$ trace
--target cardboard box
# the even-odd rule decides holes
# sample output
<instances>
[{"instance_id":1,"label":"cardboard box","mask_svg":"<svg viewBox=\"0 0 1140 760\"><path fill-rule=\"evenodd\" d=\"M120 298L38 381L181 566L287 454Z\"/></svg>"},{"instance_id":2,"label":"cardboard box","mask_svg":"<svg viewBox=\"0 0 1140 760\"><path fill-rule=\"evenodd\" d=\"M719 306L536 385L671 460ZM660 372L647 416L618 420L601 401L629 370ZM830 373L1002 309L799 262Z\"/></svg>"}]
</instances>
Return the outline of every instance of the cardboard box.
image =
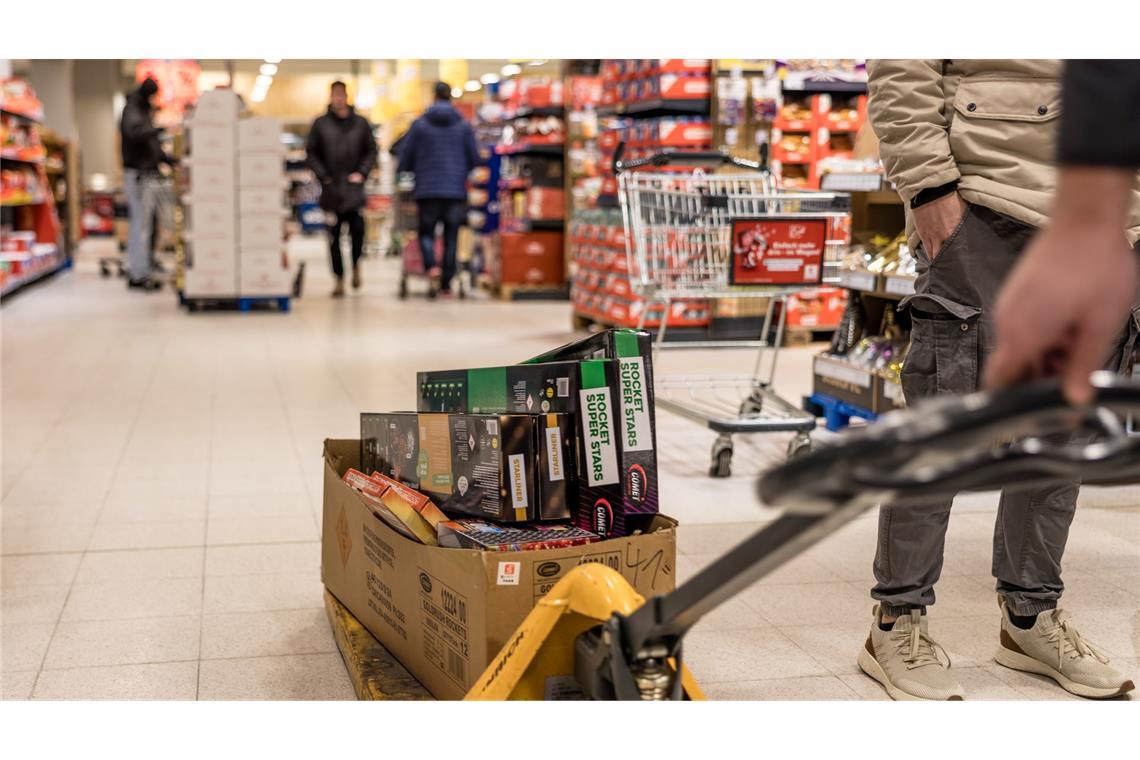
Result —
<instances>
[{"instance_id":1,"label":"cardboard box","mask_svg":"<svg viewBox=\"0 0 1140 760\"><path fill-rule=\"evenodd\" d=\"M286 185L284 160L283 156L271 153L241 153L238 158L238 185L242 188L260 187L281 189Z\"/></svg>"},{"instance_id":2,"label":"cardboard box","mask_svg":"<svg viewBox=\"0 0 1140 760\"><path fill-rule=\"evenodd\" d=\"M214 199L209 199L193 203L185 207L185 215L186 229L192 239L221 238L229 240L236 239L238 218L236 206Z\"/></svg>"},{"instance_id":3,"label":"cardboard box","mask_svg":"<svg viewBox=\"0 0 1140 760\"><path fill-rule=\"evenodd\" d=\"M873 384L875 401L872 411L878 414L884 414L891 411L907 408L901 384L877 374Z\"/></svg>"},{"instance_id":4,"label":"cardboard box","mask_svg":"<svg viewBox=\"0 0 1140 760\"><path fill-rule=\"evenodd\" d=\"M541 597L574 567L591 562L603 563L619 572L647 599L673 590L676 576L676 521L658 514L647 533L570 548L520 552L491 552L423 546L399 535L373 514L340 478L350 467L360 469L360 440L326 440L323 508L322 579L328 590L438 699L461 699Z\"/></svg>"},{"instance_id":5,"label":"cardboard box","mask_svg":"<svg viewBox=\"0 0 1140 760\"><path fill-rule=\"evenodd\" d=\"M525 217L532 220L546 220L563 219L565 212L565 191L559 188L541 187L530 187L526 193Z\"/></svg>"},{"instance_id":6,"label":"cardboard box","mask_svg":"<svg viewBox=\"0 0 1140 760\"><path fill-rule=\"evenodd\" d=\"M563 244L563 234L559 232L544 232L512 233L504 232L499 235L500 248L499 255L494 262L496 267L495 281L501 284L559 284L564 281L565 271Z\"/></svg>"},{"instance_id":7,"label":"cardboard box","mask_svg":"<svg viewBox=\"0 0 1140 760\"><path fill-rule=\"evenodd\" d=\"M192 128L207 125L237 125L240 108L240 99L236 92L230 90L216 89L201 93L198 98L188 123Z\"/></svg>"},{"instance_id":8,"label":"cardboard box","mask_svg":"<svg viewBox=\"0 0 1140 760\"><path fill-rule=\"evenodd\" d=\"M185 271L183 291L184 296L192 298L197 297L211 297L228 298L237 296L237 277L236 268L228 270L220 268L192 268Z\"/></svg>"},{"instance_id":9,"label":"cardboard box","mask_svg":"<svg viewBox=\"0 0 1140 760\"><path fill-rule=\"evenodd\" d=\"M448 414L403 412L361 415L363 465L370 472L377 471L433 497L444 511L511 523L569 518L575 483L565 463L572 462L573 434L569 415Z\"/></svg>"},{"instance_id":10,"label":"cardboard box","mask_svg":"<svg viewBox=\"0 0 1140 760\"><path fill-rule=\"evenodd\" d=\"M813 384L814 392L824 394L866 411L873 412L875 405L874 382L878 375L837 358L820 355L813 359Z\"/></svg>"},{"instance_id":11,"label":"cardboard box","mask_svg":"<svg viewBox=\"0 0 1140 760\"><path fill-rule=\"evenodd\" d=\"M238 150L243 153L268 153L282 156L285 152L283 143L281 142L282 128L280 120L272 117L249 117L239 120L237 131L237 142Z\"/></svg>"},{"instance_id":12,"label":"cardboard box","mask_svg":"<svg viewBox=\"0 0 1140 760\"><path fill-rule=\"evenodd\" d=\"M239 212L241 216L268 215L275 215L279 218L283 218L286 214L285 193L284 188L280 187L263 188L259 187L242 187L239 192Z\"/></svg>"},{"instance_id":13,"label":"cardboard box","mask_svg":"<svg viewBox=\"0 0 1140 760\"><path fill-rule=\"evenodd\" d=\"M284 216L280 213L241 215L238 220L239 240L242 249L266 249L275 248L279 250L283 244L284 236Z\"/></svg>"},{"instance_id":14,"label":"cardboard box","mask_svg":"<svg viewBox=\"0 0 1140 760\"><path fill-rule=\"evenodd\" d=\"M598 378L594 371L582 382L583 432L586 448L596 451L605 445L599 440L597 413L604 407L611 412L617 399L614 444L619 460L616 484L610 476L590 469L589 486L610 490L601 497L586 489L580 489L578 526L598 533L604 537L623 534L625 516L657 513L659 506L651 338L647 332L627 329L610 329L568 344L529 360L527 364L604 358L614 361L613 377ZM603 385L607 386L605 396L598 395Z\"/></svg>"},{"instance_id":15,"label":"cardboard box","mask_svg":"<svg viewBox=\"0 0 1140 760\"><path fill-rule=\"evenodd\" d=\"M597 535L571 525L555 524L524 526L518 528L501 526L474 519L441 522L437 544L450 548L462 548L501 552L512 551L529 551L564 548L592 543L600 540Z\"/></svg>"},{"instance_id":16,"label":"cardboard box","mask_svg":"<svg viewBox=\"0 0 1140 760\"><path fill-rule=\"evenodd\" d=\"M242 267L239 276L239 290L242 296L273 297L282 297L291 295L293 283L292 275L288 270L281 268L274 270L259 270L251 271Z\"/></svg>"},{"instance_id":17,"label":"cardboard box","mask_svg":"<svg viewBox=\"0 0 1140 760\"><path fill-rule=\"evenodd\" d=\"M202 125L191 127L189 134L189 155L192 165L212 165L235 166L236 162L235 154L237 141L237 133L232 125Z\"/></svg>"},{"instance_id":18,"label":"cardboard box","mask_svg":"<svg viewBox=\"0 0 1140 760\"><path fill-rule=\"evenodd\" d=\"M205 270L222 271L237 271L237 250L235 236L229 237L209 237L195 238L187 242L188 264L189 268L200 268Z\"/></svg>"}]
</instances>

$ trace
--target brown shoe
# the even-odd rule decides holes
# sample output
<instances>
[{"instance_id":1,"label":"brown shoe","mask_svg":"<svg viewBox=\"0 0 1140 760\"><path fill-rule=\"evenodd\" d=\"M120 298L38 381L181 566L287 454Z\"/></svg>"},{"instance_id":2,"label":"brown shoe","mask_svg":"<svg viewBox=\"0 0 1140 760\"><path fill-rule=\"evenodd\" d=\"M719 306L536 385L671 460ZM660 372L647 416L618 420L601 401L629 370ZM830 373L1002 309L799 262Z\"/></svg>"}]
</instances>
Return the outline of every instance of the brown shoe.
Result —
<instances>
[{"instance_id":1,"label":"brown shoe","mask_svg":"<svg viewBox=\"0 0 1140 760\"><path fill-rule=\"evenodd\" d=\"M331 295L334 298L341 298L345 296L345 290L343 278L338 278L335 285L334 289Z\"/></svg>"},{"instance_id":2,"label":"brown shoe","mask_svg":"<svg viewBox=\"0 0 1140 760\"><path fill-rule=\"evenodd\" d=\"M361 286L361 276L359 267L354 267L352 277L352 288L357 291Z\"/></svg>"}]
</instances>

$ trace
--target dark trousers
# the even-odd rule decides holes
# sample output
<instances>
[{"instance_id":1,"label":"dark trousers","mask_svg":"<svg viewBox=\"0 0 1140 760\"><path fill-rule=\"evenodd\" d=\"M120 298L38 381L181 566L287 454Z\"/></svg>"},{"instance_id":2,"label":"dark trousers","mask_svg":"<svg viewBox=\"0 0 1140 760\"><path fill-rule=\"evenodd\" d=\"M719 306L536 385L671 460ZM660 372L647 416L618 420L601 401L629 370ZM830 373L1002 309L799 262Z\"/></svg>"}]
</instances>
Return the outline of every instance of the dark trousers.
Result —
<instances>
[{"instance_id":1,"label":"dark trousers","mask_svg":"<svg viewBox=\"0 0 1140 760\"><path fill-rule=\"evenodd\" d=\"M425 269L429 270L436 266L435 255L435 240L437 224L442 223L443 231L443 261L441 265L441 291L448 291L456 272L456 258L458 231L465 218L465 204L464 200L446 199L418 199L417 203L418 211L418 232L421 251L423 256Z\"/></svg>"},{"instance_id":2,"label":"dark trousers","mask_svg":"<svg viewBox=\"0 0 1140 760\"><path fill-rule=\"evenodd\" d=\"M353 210L336 213L334 222L328 226L329 234L331 264L334 275L338 280L344 277L344 267L340 242L342 225L347 223L351 241L351 249L352 265L355 270L363 253L365 226L363 218L359 210Z\"/></svg>"},{"instance_id":3,"label":"dark trousers","mask_svg":"<svg viewBox=\"0 0 1140 760\"><path fill-rule=\"evenodd\" d=\"M984 207L970 205L962 221L932 262L919 245L916 252L919 262L915 295L907 299L912 319L911 343L902 374L902 386L908 405L930 396L968 393L977 390L985 361L994 348L993 307L1000 288L1036 229ZM1062 593L1061 562L1078 498L1077 482L1034 489L1001 492L994 534L992 568L997 591L1004 596L1014 614L1029 616L1054 607ZM892 508L886 505L880 508L878 541L874 570L877 583L871 593L889 615L903 614L909 608L934 604L934 588L943 567L943 549L952 504L951 500L921 506ZM1116 369L1120 347L1116 349L1107 367Z\"/></svg>"}]
</instances>

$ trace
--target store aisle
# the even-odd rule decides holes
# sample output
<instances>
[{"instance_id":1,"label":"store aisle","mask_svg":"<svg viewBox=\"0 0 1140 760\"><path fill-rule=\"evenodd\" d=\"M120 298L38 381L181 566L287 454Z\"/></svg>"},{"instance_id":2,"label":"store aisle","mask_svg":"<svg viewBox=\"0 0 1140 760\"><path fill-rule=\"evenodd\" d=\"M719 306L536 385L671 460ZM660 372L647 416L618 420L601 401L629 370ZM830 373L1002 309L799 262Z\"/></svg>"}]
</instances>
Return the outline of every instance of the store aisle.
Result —
<instances>
[{"instance_id":1,"label":"store aisle","mask_svg":"<svg viewBox=\"0 0 1140 760\"><path fill-rule=\"evenodd\" d=\"M364 291L332 302L322 238L295 240L291 253L310 262L305 294L290 314L184 313L169 292L143 295L97 275L89 247L76 269L13 299L3 310L2 678L4 698L352 698L352 690L324 618L319 570L321 443L325 437L357 437L359 411L412 407L416 369L514 362L570 339L567 304L397 301L394 261L368 261ZM687 659L712 698L880 698L881 690L858 673L853 658L866 632L875 519L868 515L712 615L688 638ZM754 475L784 452L783 436L738 441L734 478L717 482L704 477L712 433L664 413L658 418L663 510L682 521L677 572L684 579L773 515L755 501ZM1140 488L1090 491L1074 526L1067 557L1070 605L1087 634L1136 672L1140 639ZM997 624L988 560L995 499L980 495L963 501L952 522L935 626L972 698L1061 698L1064 694L1044 680L1004 671L989 660ZM658 369L749 370L749 358L734 351L667 355ZM796 349L782 358L776 387L795 400L808 389L811 349Z\"/></svg>"}]
</instances>

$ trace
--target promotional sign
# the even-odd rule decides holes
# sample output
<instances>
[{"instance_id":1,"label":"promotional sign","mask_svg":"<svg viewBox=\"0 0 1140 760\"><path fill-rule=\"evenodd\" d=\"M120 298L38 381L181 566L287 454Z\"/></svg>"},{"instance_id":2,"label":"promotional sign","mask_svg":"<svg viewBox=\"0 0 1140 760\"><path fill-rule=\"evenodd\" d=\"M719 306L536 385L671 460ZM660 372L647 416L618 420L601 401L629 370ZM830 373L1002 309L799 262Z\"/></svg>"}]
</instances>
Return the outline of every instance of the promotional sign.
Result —
<instances>
[{"instance_id":1,"label":"promotional sign","mask_svg":"<svg viewBox=\"0 0 1140 760\"><path fill-rule=\"evenodd\" d=\"M199 93L199 79L201 75L201 65L195 60L159 59L144 59L138 61L135 68L135 82L140 85L147 77L152 79L159 85L156 99L160 109L154 120L160 126L172 126L180 123L187 108L197 100Z\"/></svg>"},{"instance_id":2,"label":"promotional sign","mask_svg":"<svg viewBox=\"0 0 1140 760\"><path fill-rule=\"evenodd\" d=\"M730 283L737 285L813 285L821 283L823 258L827 239L827 218L772 217L733 219L731 226L732 260L730 270Z\"/></svg>"}]
</instances>

